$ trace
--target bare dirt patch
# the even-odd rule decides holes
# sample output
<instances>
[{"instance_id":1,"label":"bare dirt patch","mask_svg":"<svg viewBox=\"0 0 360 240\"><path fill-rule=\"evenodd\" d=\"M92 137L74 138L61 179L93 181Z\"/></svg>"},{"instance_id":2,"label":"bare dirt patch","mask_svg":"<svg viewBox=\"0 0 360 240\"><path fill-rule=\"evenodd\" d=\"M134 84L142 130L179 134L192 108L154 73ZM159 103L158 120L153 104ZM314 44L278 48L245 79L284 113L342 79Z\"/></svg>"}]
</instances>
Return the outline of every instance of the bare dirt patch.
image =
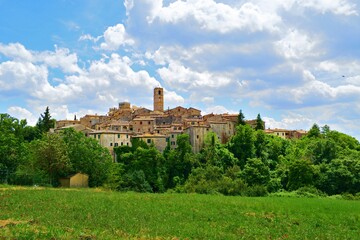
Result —
<instances>
[{"instance_id":1,"label":"bare dirt patch","mask_svg":"<svg viewBox=\"0 0 360 240\"><path fill-rule=\"evenodd\" d=\"M30 221L17 221L9 219L5 220L0 220L0 228L4 228L4 227L13 225L24 224L28 223Z\"/></svg>"}]
</instances>

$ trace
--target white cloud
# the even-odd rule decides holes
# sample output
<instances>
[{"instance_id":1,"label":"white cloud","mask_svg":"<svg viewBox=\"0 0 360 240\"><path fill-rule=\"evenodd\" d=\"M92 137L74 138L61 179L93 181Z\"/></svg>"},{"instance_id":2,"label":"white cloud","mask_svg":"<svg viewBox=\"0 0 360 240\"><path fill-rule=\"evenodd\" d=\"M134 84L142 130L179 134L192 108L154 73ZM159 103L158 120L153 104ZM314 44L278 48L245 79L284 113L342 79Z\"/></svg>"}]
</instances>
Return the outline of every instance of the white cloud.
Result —
<instances>
[{"instance_id":1,"label":"white cloud","mask_svg":"<svg viewBox=\"0 0 360 240\"><path fill-rule=\"evenodd\" d=\"M104 41L106 42L101 43L100 48L106 50L116 50L121 46L128 45L132 45L135 43L133 39L130 38L126 32L125 28L123 24L117 24L117 25L110 27L108 27L106 31L104 33Z\"/></svg>"},{"instance_id":2,"label":"white cloud","mask_svg":"<svg viewBox=\"0 0 360 240\"><path fill-rule=\"evenodd\" d=\"M219 74L219 75L211 73L207 71L203 72L197 72L185 67L178 63L174 62L169 64L169 67L165 67L158 69L158 72L161 77L166 83L179 90L192 90L202 88L204 87L209 88L214 88L223 87L227 85L231 82L231 79Z\"/></svg>"},{"instance_id":3,"label":"white cloud","mask_svg":"<svg viewBox=\"0 0 360 240\"><path fill-rule=\"evenodd\" d=\"M10 58L14 59L18 61L33 61L33 54L25 48L22 44L18 43L10 43L7 45L0 43L0 53Z\"/></svg>"},{"instance_id":4,"label":"white cloud","mask_svg":"<svg viewBox=\"0 0 360 240\"><path fill-rule=\"evenodd\" d=\"M146 19L151 23L158 19L162 22L171 23L175 23L184 22L191 19L201 26L202 29L210 31L214 31L222 33L226 33L238 30L247 30L252 32L259 31L278 31L277 25L281 22L281 18L278 15L264 11L255 4L248 2L239 7L236 7L221 3L218 3L212 0L204 0L182 1L177 0L177 1L170 3L169 6L163 6L161 1L154 1L150 14Z\"/></svg>"},{"instance_id":5,"label":"white cloud","mask_svg":"<svg viewBox=\"0 0 360 240\"><path fill-rule=\"evenodd\" d=\"M164 106L165 108L169 107L171 108L183 105L185 101L183 97L179 95L175 92L173 91L169 91L165 89L164 96L165 101Z\"/></svg>"},{"instance_id":6,"label":"white cloud","mask_svg":"<svg viewBox=\"0 0 360 240\"><path fill-rule=\"evenodd\" d=\"M6 62L0 63L0 91L4 91L15 90L29 92L36 91L36 89L40 89L47 83L48 72L46 68L47 67L35 65L31 63L27 62L16 62L8 61Z\"/></svg>"},{"instance_id":7,"label":"white cloud","mask_svg":"<svg viewBox=\"0 0 360 240\"><path fill-rule=\"evenodd\" d=\"M226 113L233 114L238 113L238 112L231 110L230 110L223 106L219 105L213 105L215 106L211 106L207 108L206 108L204 112L201 113L204 115L213 113L215 114L219 114Z\"/></svg>"},{"instance_id":8,"label":"white cloud","mask_svg":"<svg viewBox=\"0 0 360 240\"><path fill-rule=\"evenodd\" d=\"M47 51L41 52L37 54L35 58L37 62L42 62L48 66L54 68L58 68L62 69L64 73L77 73L81 72L81 70L78 65L78 59L76 54L74 53L70 53L70 50L66 48L59 48L55 45L55 52Z\"/></svg>"},{"instance_id":9,"label":"white cloud","mask_svg":"<svg viewBox=\"0 0 360 240\"><path fill-rule=\"evenodd\" d=\"M215 103L214 102L214 97L204 97L200 100L203 102L207 104Z\"/></svg>"},{"instance_id":10,"label":"white cloud","mask_svg":"<svg viewBox=\"0 0 360 240\"><path fill-rule=\"evenodd\" d=\"M79 39L79 41L84 41L88 40L94 42L94 43L99 42L97 41L103 37L101 36L94 37L89 34L83 34L85 35L81 35Z\"/></svg>"},{"instance_id":11,"label":"white cloud","mask_svg":"<svg viewBox=\"0 0 360 240\"><path fill-rule=\"evenodd\" d=\"M314 9L324 14L324 13L329 12L339 15L358 15L356 8L356 4L353 4L346 0L297 0L297 4L302 7Z\"/></svg>"},{"instance_id":12,"label":"white cloud","mask_svg":"<svg viewBox=\"0 0 360 240\"><path fill-rule=\"evenodd\" d=\"M284 38L276 42L275 43L275 47L279 54L283 56L287 59L302 60L306 58L321 56L322 52L320 46L320 41L314 38L309 37L308 35L295 29L294 30L290 30Z\"/></svg>"},{"instance_id":13,"label":"white cloud","mask_svg":"<svg viewBox=\"0 0 360 240\"><path fill-rule=\"evenodd\" d=\"M81 71L77 64L78 64L78 59L76 53L70 53L70 50L66 48L58 48L55 44L55 51L45 51L41 52L31 51L27 50L24 46L18 43L10 43L6 45L0 43L0 52L15 62L31 63L36 64L40 63L53 68L59 68L66 73L73 73Z\"/></svg>"},{"instance_id":14,"label":"white cloud","mask_svg":"<svg viewBox=\"0 0 360 240\"><path fill-rule=\"evenodd\" d=\"M10 106L7 111L11 116L15 117L20 120L22 119L26 119L28 124L28 125L32 125L32 126L36 124L37 120L37 118L28 110L24 108L17 106Z\"/></svg>"}]
</instances>

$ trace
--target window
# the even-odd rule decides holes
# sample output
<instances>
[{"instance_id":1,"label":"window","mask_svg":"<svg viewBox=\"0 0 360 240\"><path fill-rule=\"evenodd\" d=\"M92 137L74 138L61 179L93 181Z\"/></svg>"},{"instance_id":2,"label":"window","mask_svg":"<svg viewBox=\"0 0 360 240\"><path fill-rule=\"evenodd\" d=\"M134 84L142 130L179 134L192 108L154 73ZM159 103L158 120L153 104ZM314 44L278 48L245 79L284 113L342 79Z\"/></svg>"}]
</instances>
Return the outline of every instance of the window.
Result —
<instances>
[{"instance_id":1,"label":"window","mask_svg":"<svg viewBox=\"0 0 360 240\"><path fill-rule=\"evenodd\" d=\"M171 138L174 138L174 135L172 133Z\"/></svg>"},{"instance_id":2,"label":"window","mask_svg":"<svg viewBox=\"0 0 360 240\"><path fill-rule=\"evenodd\" d=\"M142 121L140 121L140 125L142 125Z\"/></svg>"},{"instance_id":3,"label":"window","mask_svg":"<svg viewBox=\"0 0 360 240\"><path fill-rule=\"evenodd\" d=\"M123 146L123 142L121 142L121 146Z\"/></svg>"},{"instance_id":4,"label":"window","mask_svg":"<svg viewBox=\"0 0 360 240\"><path fill-rule=\"evenodd\" d=\"M117 147L118 145L118 143L114 143L116 144L113 146Z\"/></svg>"},{"instance_id":5,"label":"window","mask_svg":"<svg viewBox=\"0 0 360 240\"><path fill-rule=\"evenodd\" d=\"M175 146L173 145L175 145L175 141L171 141L171 145Z\"/></svg>"},{"instance_id":6,"label":"window","mask_svg":"<svg viewBox=\"0 0 360 240\"><path fill-rule=\"evenodd\" d=\"M129 144L130 143L126 143L127 147Z\"/></svg>"},{"instance_id":7,"label":"window","mask_svg":"<svg viewBox=\"0 0 360 240\"><path fill-rule=\"evenodd\" d=\"M94 137L96 140L96 135L94 133Z\"/></svg>"},{"instance_id":8,"label":"window","mask_svg":"<svg viewBox=\"0 0 360 240\"><path fill-rule=\"evenodd\" d=\"M126 138L128 139L128 134L126 134Z\"/></svg>"},{"instance_id":9,"label":"window","mask_svg":"<svg viewBox=\"0 0 360 240\"><path fill-rule=\"evenodd\" d=\"M148 122L149 126L151 123L149 120Z\"/></svg>"},{"instance_id":10,"label":"window","mask_svg":"<svg viewBox=\"0 0 360 240\"><path fill-rule=\"evenodd\" d=\"M199 139L199 135L197 135L196 138Z\"/></svg>"},{"instance_id":11,"label":"window","mask_svg":"<svg viewBox=\"0 0 360 240\"><path fill-rule=\"evenodd\" d=\"M169 142L170 139L168 138L166 138L166 142Z\"/></svg>"},{"instance_id":12,"label":"window","mask_svg":"<svg viewBox=\"0 0 360 240\"><path fill-rule=\"evenodd\" d=\"M147 143L150 144L151 143L151 139L147 139Z\"/></svg>"},{"instance_id":13,"label":"window","mask_svg":"<svg viewBox=\"0 0 360 240\"><path fill-rule=\"evenodd\" d=\"M117 134L117 137L120 138L120 134Z\"/></svg>"},{"instance_id":14,"label":"window","mask_svg":"<svg viewBox=\"0 0 360 240\"><path fill-rule=\"evenodd\" d=\"M113 146L113 143L110 143L110 146Z\"/></svg>"},{"instance_id":15,"label":"window","mask_svg":"<svg viewBox=\"0 0 360 240\"><path fill-rule=\"evenodd\" d=\"M161 90L159 90L158 93L158 95L161 95Z\"/></svg>"},{"instance_id":16,"label":"window","mask_svg":"<svg viewBox=\"0 0 360 240\"><path fill-rule=\"evenodd\" d=\"M100 134L98 134L98 139L100 139Z\"/></svg>"}]
</instances>

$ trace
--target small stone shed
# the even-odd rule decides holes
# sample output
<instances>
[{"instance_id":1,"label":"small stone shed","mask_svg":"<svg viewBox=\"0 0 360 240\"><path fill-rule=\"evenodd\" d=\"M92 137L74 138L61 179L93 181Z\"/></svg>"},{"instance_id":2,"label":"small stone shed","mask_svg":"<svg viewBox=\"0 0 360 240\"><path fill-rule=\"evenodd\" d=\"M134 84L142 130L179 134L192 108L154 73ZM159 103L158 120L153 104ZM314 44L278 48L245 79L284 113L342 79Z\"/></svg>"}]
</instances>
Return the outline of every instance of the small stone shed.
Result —
<instances>
[{"instance_id":1,"label":"small stone shed","mask_svg":"<svg viewBox=\"0 0 360 240\"><path fill-rule=\"evenodd\" d=\"M70 175L66 177L62 178L59 179L61 187L70 188L87 188L88 186L89 175L81 173L75 173L77 174Z\"/></svg>"}]
</instances>

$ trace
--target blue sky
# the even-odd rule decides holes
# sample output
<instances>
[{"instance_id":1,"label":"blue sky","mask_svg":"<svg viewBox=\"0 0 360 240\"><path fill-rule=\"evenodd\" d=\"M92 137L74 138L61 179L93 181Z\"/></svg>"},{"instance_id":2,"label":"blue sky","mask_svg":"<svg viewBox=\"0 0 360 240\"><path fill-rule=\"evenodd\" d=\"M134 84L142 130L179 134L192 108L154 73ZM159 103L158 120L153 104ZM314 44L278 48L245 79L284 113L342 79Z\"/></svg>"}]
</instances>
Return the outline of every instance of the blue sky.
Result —
<instances>
[{"instance_id":1,"label":"blue sky","mask_svg":"<svg viewBox=\"0 0 360 240\"><path fill-rule=\"evenodd\" d=\"M127 0L123 1L107 0L60 0L56 1L40 0L34 1L0 0L0 112L6 112L18 118L26 118L30 124L34 124L41 113L49 105L52 116L57 119L73 119L75 114L80 117L88 113L105 114L110 107L117 106L118 102L129 101L134 105L152 108L152 88L162 86L165 90L165 107L185 106L199 108L204 113L237 113L241 108L247 119L255 118L259 112L269 128L309 129L314 122L347 133L360 139L360 27L360 8L356 0L203 0Z\"/></svg>"}]
</instances>

